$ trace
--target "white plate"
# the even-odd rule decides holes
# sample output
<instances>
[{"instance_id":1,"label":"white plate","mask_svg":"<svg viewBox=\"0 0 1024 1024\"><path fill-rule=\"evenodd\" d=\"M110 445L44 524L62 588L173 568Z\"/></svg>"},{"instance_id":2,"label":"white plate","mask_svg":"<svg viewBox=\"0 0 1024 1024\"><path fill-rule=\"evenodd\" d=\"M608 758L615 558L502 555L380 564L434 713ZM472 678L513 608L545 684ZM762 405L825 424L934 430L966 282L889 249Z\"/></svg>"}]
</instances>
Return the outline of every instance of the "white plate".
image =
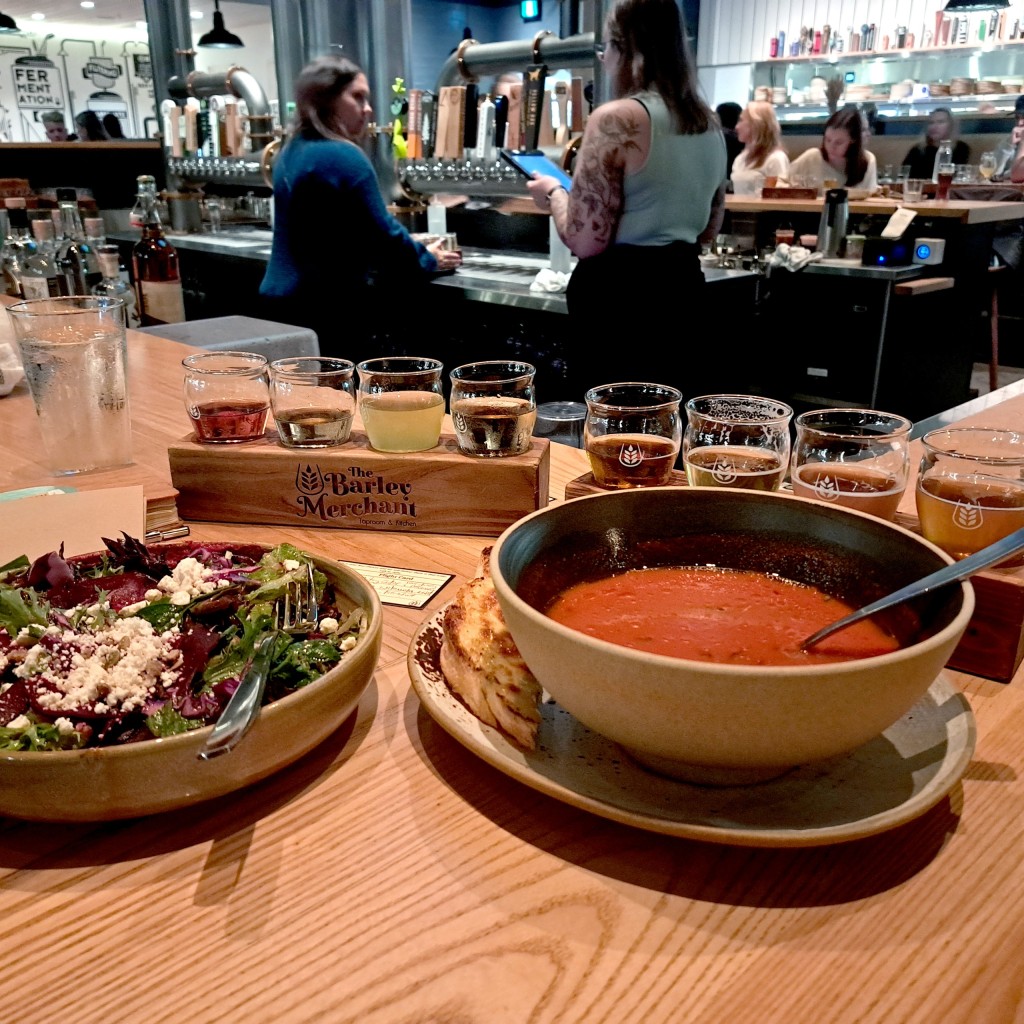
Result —
<instances>
[{"instance_id":1,"label":"white plate","mask_svg":"<svg viewBox=\"0 0 1024 1024\"><path fill-rule=\"evenodd\" d=\"M450 691L439 668L442 611L435 612L421 623L409 646L408 665L413 687L429 715L463 745L502 772L549 796L615 821L666 834L725 844L761 847L799 847L837 843L873 835L909 821L930 809L956 785L971 759L976 739L976 724L968 702L946 675L941 673L920 702L881 736L849 755L798 768L780 778L757 785L721 788L693 786L657 775L638 766L617 745L586 728L552 700L544 701L536 751L525 752L476 718Z\"/></svg>"}]
</instances>

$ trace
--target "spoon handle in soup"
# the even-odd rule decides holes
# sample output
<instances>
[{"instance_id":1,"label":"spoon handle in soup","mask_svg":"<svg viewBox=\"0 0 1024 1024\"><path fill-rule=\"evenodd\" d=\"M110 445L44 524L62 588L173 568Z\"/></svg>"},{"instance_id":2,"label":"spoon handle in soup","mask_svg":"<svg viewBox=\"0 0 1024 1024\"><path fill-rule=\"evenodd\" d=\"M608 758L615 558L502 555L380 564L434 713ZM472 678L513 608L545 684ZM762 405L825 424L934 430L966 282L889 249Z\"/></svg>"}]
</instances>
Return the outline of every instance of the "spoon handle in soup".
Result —
<instances>
[{"instance_id":1,"label":"spoon handle in soup","mask_svg":"<svg viewBox=\"0 0 1024 1024\"><path fill-rule=\"evenodd\" d=\"M960 581L985 568L1001 562L1024 549L1024 527L995 543L984 548L970 556L945 567L890 594L873 602L817 631L802 642L801 649L806 650L832 634L856 622L910 599L924 594L950 583Z\"/></svg>"}]
</instances>

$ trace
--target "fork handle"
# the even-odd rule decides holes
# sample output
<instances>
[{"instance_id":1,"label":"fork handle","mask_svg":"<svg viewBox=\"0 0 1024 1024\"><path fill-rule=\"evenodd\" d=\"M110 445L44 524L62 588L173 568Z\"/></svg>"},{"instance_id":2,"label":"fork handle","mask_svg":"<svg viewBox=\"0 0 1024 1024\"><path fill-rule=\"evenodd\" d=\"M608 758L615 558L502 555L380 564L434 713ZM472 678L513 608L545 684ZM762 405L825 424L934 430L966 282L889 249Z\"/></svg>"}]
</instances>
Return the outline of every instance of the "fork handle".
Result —
<instances>
[{"instance_id":1,"label":"fork handle","mask_svg":"<svg viewBox=\"0 0 1024 1024\"><path fill-rule=\"evenodd\" d=\"M275 633L269 633L260 642L248 671L231 697L203 747L197 755L199 759L208 760L231 751L242 738L256 720L262 701L273 652Z\"/></svg>"}]
</instances>

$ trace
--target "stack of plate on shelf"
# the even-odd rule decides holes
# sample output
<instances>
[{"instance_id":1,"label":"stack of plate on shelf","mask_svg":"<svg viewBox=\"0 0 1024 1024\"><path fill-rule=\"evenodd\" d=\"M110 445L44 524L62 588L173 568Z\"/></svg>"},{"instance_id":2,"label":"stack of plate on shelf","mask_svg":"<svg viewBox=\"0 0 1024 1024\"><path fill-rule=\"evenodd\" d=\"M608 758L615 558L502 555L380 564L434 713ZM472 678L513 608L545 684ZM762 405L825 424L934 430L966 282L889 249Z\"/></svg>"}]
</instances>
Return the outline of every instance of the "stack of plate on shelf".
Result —
<instances>
[{"instance_id":1,"label":"stack of plate on shelf","mask_svg":"<svg viewBox=\"0 0 1024 1024\"><path fill-rule=\"evenodd\" d=\"M1002 82L994 80L979 80L976 85L976 92L979 94L1000 94L1004 92L1004 87Z\"/></svg>"},{"instance_id":2,"label":"stack of plate on shelf","mask_svg":"<svg viewBox=\"0 0 1024 1024\"><path fill-rule=\"evenodd\" d=\"M913 91L914 81L909 79L898 83L894 83L890 88L889 99L890 102L897 102L910 97Z\"/></svg>"},{"instance_id":3,"label":"stack of plate on shelf","mask_svg":"<svg viewBox=\"0 0 1024 1024\"><path fill-rule=\"evenodd\" d=\"M949 95L953 97L969 95L975 93L975 84L973 80L963 77L953 77L949 87Z\"/></svg>"},{"instance_id":4,"label":"stack of plate on shelf","mask_svg":"<svg viewBox=\"0 0 1024 1024\"><path fill-rule=\"evenodd\" d=\"M929 89L931 97L949 97L951 94L951 89L950 85L942 83L935 82L929 84Z\"/></svg>"},{"instance_id":5,"label":"stack of plate on shelf","mask_svg":"<svg viewBox=\"0 0 1024 1024\"><path fill-rule=\"evenodd\" d=\"M872 86L868 85L856 85L852 84L846 87L845 93L847 101L852 102L862 101L870 99L872 95Z\"/></svg>"}]
</instances>

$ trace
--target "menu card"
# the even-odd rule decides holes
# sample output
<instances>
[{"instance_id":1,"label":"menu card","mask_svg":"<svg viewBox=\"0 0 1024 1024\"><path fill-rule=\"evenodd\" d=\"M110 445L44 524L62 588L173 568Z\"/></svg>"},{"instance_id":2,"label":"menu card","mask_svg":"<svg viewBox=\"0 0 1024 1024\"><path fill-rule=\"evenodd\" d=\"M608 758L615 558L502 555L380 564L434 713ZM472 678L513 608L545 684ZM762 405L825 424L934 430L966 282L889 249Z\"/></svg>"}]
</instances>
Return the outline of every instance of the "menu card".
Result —
<instances>
[{"instance_id":1,"label":"menu card","mask_svg":"<svg viewBox=\"0 0 1024 1024\"><path fill-rule=\"evenodd\" d=\"M78 491L55 488L39 493L8 492L0 495L0 566L24 554L31 560L47 552L58 550L63 542L66 556L105 550L102 537L120 538L122 532L139 539L144 538L146 507L142 485Z\"/></svg>"}]
</instances>

